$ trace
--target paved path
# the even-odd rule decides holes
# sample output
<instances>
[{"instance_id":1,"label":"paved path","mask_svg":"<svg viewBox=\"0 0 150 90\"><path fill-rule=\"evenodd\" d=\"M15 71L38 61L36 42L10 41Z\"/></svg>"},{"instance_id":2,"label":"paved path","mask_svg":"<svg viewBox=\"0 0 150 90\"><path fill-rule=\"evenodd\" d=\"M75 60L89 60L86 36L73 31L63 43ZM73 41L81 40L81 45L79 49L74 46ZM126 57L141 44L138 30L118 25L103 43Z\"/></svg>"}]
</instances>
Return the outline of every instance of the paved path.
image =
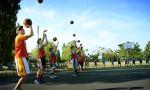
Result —
<instances>
[{"instance_id":1,"label":"paved path","mask_svg":"<svg viewBox=\"0 0 150 90\"><path fill-rule=\"evenodd\" d=\"M44 78L45 82L43 84L37 85L33 83L34 79L34 76L30 76L26 83L22 85L22 90L150 90L150 69L148 68L146 69L122 69L104 70L87 70L79 73L77 77L73 77L71 74L71 72L60 72L56 74L60 77L58 77L55 79L50 79L48 78L48 74L45 74ZM0 78L0 90L13 90L13 89L18 78L16 77L10 77L8 78Z\"/></svg>"}]
</instances>

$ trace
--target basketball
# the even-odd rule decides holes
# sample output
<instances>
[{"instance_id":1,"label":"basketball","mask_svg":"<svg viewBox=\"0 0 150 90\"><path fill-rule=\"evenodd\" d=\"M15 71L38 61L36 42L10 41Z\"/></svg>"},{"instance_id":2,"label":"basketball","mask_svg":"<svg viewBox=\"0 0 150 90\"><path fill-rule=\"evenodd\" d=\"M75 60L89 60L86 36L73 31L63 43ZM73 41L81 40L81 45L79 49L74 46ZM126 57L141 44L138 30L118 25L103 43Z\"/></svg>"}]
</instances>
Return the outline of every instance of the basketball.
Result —
<instances>
[{"instance_id":1,"label":"basketball","mask_svg":"<svg viewBox=\"0 0 150 90\"><path fill-rule=\"evenodd\" d=\"M72 20L71 19L70 24L74 24L74 21Z\"/></svg>"},{"instance_id":2,"label":"basketball","mask_svg":"<svg viewBox=\"0 0 150 90\"><path fill-rule=\"evenodd\" d=\"M73 37L77 36L75 35L77 34L73 34Z\"/></svg>"},{"instance_id":3,"label":"basketball","mask_svg":"<svg viewBox=\"0 0 150 90\"><path fill-rule=\"evenodd\" d=\"M55 37L54 36L53 41L57 41L57 38Z\"/></svg>"},{"instance_id":4,"label":"basketball","mask_svg":"<svg viewBox=\"0 0 150 90\"><path fill-rule=\"evenodd\" d=\"M32 25L32 20L28 18L26 18L27 19L24 19L23 23L27 29L28 28Z\"/></svg>"},{"instance_id":5,"label":"basketball","mask_svg":"<svg viewBox=\"0 0 150 90\"><path fill-rule=\"evenodd\" d=\"M38 3L41 3L39 4L43 3L43 0L38 0Z\"/></svg>"},{"instance_id":6,"label":"basketball","mask_svg":"<svg viewBox=\"0 0 150 90\"><path fill-rule=\"evenodd\" d=\"M77 40L78 44L80 41L81 40Z\"/></svg>"}]
</instances>

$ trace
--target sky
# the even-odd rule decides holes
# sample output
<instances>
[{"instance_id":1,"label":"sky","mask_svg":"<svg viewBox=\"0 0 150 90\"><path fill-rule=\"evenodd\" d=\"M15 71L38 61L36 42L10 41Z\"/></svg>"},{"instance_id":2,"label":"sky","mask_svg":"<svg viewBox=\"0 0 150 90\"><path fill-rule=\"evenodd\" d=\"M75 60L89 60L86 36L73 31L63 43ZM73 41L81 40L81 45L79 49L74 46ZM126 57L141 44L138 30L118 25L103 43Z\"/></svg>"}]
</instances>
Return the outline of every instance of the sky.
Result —
<instances>
[{"instance_id":1,"label":"sky","mask_svg":"<svg viewBox=\"0 0 150 90\"><path fill-rule=\"evenodd\" d=\"M46 29L49 31L45 33L47 34L48 40L52 40L53 37L57 37L57 38L59 42L59 50L61 51L63 43L67 43L73 40L78 40L82 41L77 45L82 44L83 44L84 49L88 49L88 52L92 52L96 50L100 47L111 48L109 49L115 50L119 49L118 45L122 43L126 43L127 41L136 43L137 41L139 44L141 49L144 49L146 44L147 44L150 39L150 1L148 0L43 0L43 3L39 4L36 0L22 0L20 4L21 8L17 15L18 20L16 22L22 25L24 23L22 23L25 18L29 18L32 19L33 24L34 36L29 39L26 41L27 45L27 49L29 53L30 52L37 46L36 43L38 37L37 30L37 26L39 26L40 32L39 36L42 37L42 32ZM74 20L74 24L70 24L70 20ZM71 36L75 33L76 37ZM26 33L28 33L28 29L26 29Z\"/></svg>"}]
</instances>

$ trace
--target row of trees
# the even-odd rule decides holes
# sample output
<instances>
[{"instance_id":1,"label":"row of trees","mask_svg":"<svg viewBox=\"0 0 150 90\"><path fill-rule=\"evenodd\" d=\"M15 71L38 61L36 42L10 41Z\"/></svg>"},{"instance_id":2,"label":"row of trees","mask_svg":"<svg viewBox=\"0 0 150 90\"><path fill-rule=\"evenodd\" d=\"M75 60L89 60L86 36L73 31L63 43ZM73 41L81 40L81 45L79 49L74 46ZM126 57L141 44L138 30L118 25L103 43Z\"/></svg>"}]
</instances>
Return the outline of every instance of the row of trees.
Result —
<instances>
[{"instance_id":1,"label":"row of trees","mask_svg":"<svg viewBox=\"0 0 150 90\"><path fill-rule=\"evenodd\" d=\"M12 50L14 49L14 41L16 34L16 28L17 14L20 9L20 1L22 0L0 0L0 64L3 63L5 65L11 60L14 58L12 54Z\"/></svg>"},{"instance_id":2,"label":"row of trees","mask_svg":"<svg viewBox=\"0 0 150 90\"><path fill-rule=\"evenodd\" d=\"M142 58L146 58L144 57L150 58L150 41L149 41L146 46L143 52L141 48L140 50L140 45L137 43L134 44L134 48L130 49L128 49L128 50L124 48L123 43L118 45L119 47L119 49L114 51L113 50L102 47L99 47L98 50L90 54L86 55L87 58L88 56L89 61L95 62L95 61L97 62L101 60L102 62L102 56L104 60L107 61L111 61L113 57L114 62L115 61L117 61L119 57L120 58L133 58L131 57L137 58L141 57ZM74 44L73 42L69 42L69 43L63 45L62 48L62 53L60 57L60 54L59 49L57 52L58 62L62 62L71 60L71 52L70 47ZM53 42L49 42L49 43L46 47L45 49L47 53L48 52L48 48L52 47L54 44ZM37 58L37 48L33 50L32 53L33 57L36 58ZM77 48L77 51L81 49L79 48ZM104 54L104 56L101 55Z\"/></svg>"},{"instance_id":3,"label":"row of trees","mask_svg":"<svg viewBox=\"0 0 150 90\"><path fill-rule=\"evenodd\" d=\"M93 58L89 60L93 61L91 60L96 61L94 60L99 61L101 58L101 60L110 61L111 61L113 57L114 61L117 61L121 58L126 58L130 59L128 58L133 58L133 57L137 59L139 58L143 58L145 60L146 58L150 59L150 41L148 41L148 43L146 45L144 50L142 52L142 49L141 49L139 44L137 43L134 44L134 48L130 49L125 49L123 45L124 43L118 45L119 47L119 49L114 51L110 49L102 48L104 47L98 47L100 48L96 51L95 52L97 53L89 55L90 58ZM98 57L101 56L100 58ZM102 55L103 53L103 57Z\"/></svg>"}]
</instances>

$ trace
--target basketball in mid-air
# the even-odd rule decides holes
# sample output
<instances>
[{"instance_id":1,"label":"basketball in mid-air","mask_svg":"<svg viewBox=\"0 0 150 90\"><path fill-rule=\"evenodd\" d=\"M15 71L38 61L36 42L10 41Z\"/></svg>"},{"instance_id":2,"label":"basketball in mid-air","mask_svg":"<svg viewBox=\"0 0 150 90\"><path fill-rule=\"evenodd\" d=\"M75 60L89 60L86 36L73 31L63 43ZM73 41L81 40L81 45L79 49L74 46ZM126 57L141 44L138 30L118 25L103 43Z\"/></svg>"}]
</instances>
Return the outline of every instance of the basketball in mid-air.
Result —
<instances>
[{"instance_id":1,"label":"basketball in mid-air","mask_svg":"<svg viewBox=\"0 0 150 90\"><path fill-rule=\"evenodd\" d=\"M71 19L70 24L74 24L74 21L72 20Z\"/></svg>"},{"instance_id":2,"label":"basketball in mid-air","mask_svg":"<svg viewBox=\"0 0 150 90\"><path fill-rule=\"evenodd\" d=\"M57 41L57 37L53 37L53 41Z\"/></svg>"},{"instance_id":3,"label":"basketball in mid-air","mask_svg":"<svg viewBox=\"0 0 150 90\"><path fill-rule=\"evenodd\" d=\"M41 3L39 4L43 3L43 0L38 0L38 3Z\"/></svg>"},{"instance_id":4,"label":"basketball in mid-air","mask_svg":"<svg viewBox=\"0 0 150 90\"><path fill-rule=\"evenodd\" d=\"M75 35L77 34L73 34L73 37L77 36Z\"/></svg>"},{"instance_id":5,"label":"basketball in mid-air","mask_svg":"<svg viewBox=\"0 0 150 90\"><path fill-rule=\"evenodd\" d=\"M26 18L27 19L24 19L23 23L27 29L28 28L32 25L32 20L28 18Z\"/></svg>"}]
</instances>

